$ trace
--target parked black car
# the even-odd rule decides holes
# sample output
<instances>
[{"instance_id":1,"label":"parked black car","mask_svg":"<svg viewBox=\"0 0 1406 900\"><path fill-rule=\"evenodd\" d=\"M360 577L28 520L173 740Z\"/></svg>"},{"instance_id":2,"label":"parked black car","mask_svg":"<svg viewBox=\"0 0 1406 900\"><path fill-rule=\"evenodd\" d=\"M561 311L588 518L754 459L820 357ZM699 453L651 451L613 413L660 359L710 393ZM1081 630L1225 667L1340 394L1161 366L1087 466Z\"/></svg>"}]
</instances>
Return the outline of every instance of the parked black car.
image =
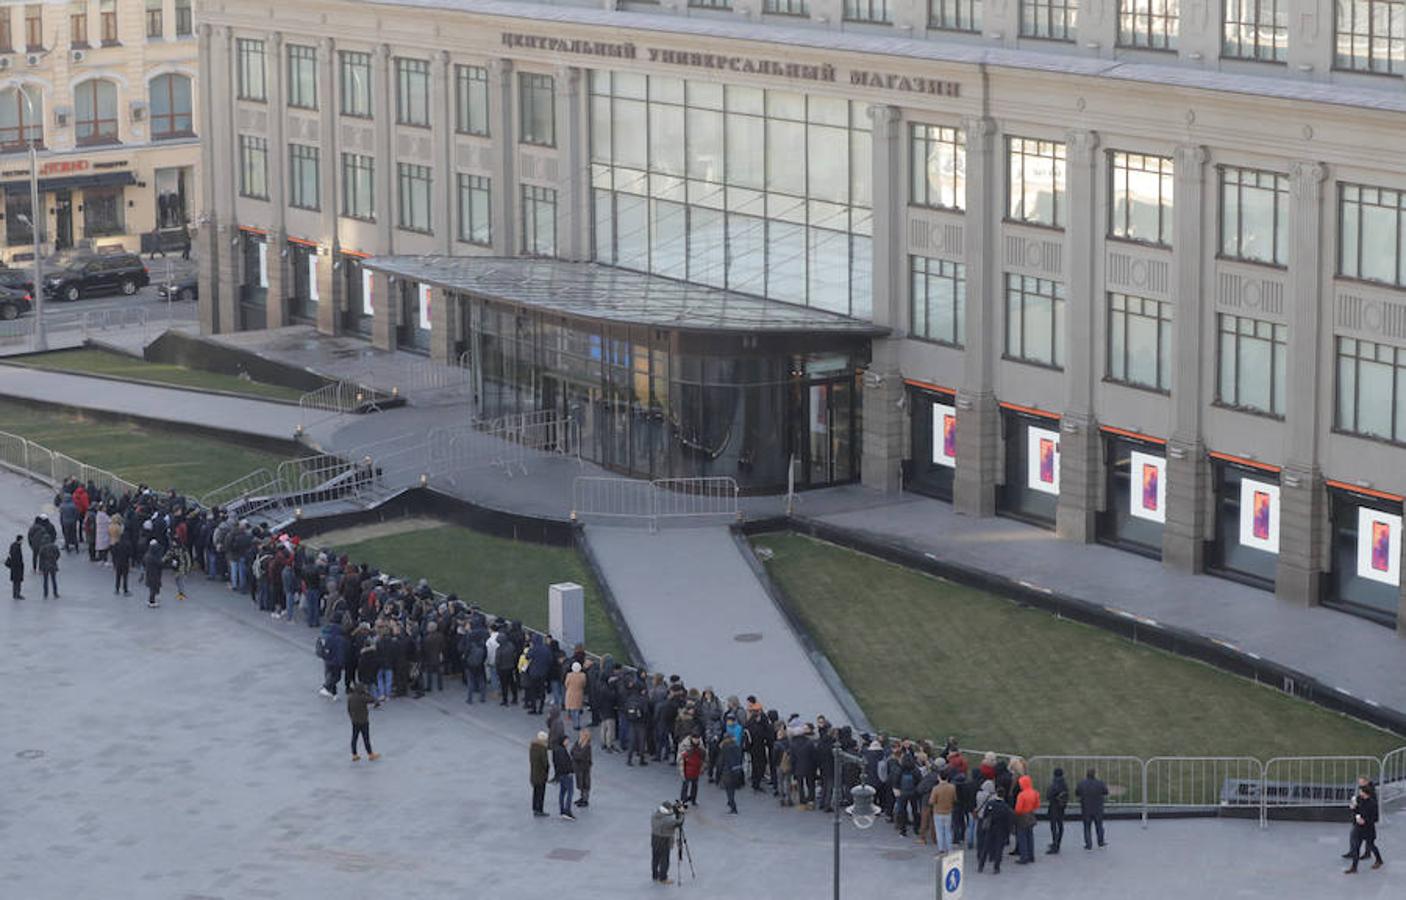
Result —
<instances>
[{"instance_id":1,"label":"parked black car","mask_svg":"<svg viewBox=\"0 0 1406 900\"><path fill-rule=\"evenodd\" d=\"M188 301L194 301L198 299L198 277L194 274L169 282L163 282L158 289L158 294L161 300Z\"/></svg>"},{"instance_id":2,"label":"parked black car","mask_svg":"<svg viewBox=\"0 0 1406 900\"><path fill-rule=\"evenodd\" d=\"M0 286L0 321L12 321L22 314L29 312L32 308L32 297L27 291Z\"/></svg>"},{"instance_id":3,"label":"parked black car","mask_svg":"<svg viewBox=\"0 0 1406 900\"><path fill-rule=\"evenodd\" d=\"M46 299L78 300L82 297L119 293L130 296L150 281L149 271L136 254L116 254L80 257L72 261L67 267L45 277L44 288Z\"/></svg>"},{"instance_id":4,"label":"parked black car","mask_svg":"<svg viewBox=\"0 0 1406 900\"><path fill-rule=\"evenodd\" d=\"M30 270L0 267L0 287L16 290L32 295L34 287Z\"/></svg>"}]
</instances>

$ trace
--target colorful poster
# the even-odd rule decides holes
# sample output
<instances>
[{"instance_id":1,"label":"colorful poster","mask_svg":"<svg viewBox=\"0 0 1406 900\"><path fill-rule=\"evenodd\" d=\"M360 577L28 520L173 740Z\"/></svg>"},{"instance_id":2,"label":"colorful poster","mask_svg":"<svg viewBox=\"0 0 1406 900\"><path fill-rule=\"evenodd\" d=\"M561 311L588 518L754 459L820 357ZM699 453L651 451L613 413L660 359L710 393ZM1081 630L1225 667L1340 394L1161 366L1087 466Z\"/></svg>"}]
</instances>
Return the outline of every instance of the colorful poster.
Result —
<instances>
[{"instance_id":1,"label":"colorful poster","mask_svg":"<svg viewBox=\"0 0 1406 900\"><path fill-rule=\"evenodd\" d=\"M429 285L418 284L418 328L427 331L431 329L431 289Z\"/></svg>"},{"instance_id":2,"label":"colorful poster","mask_svg":"<svg viewBox=\"0 0 1406 900\"><path fill-rule=\"evenodd\" d=\"M932 407L932 440L931 463L954 469L956 460L956 411L954 407L946 404L933 402Z\"/></svg>"},{"instance_id":3,"label":"colorful poster","mask_svg":"<svg viewBox=\"0 0 1406 900\"><path fill-rule=\"evenodd\" d=\"M1279 547L1279 486L1242 477L1240 500L1240 530L1239 541L1241 545L1277 554Z\"/></svg>"},{"instance_id":4,"label":"colorful poster","mask_svg":"<svg viewBox=\"0 0 1406 900\"><path fill-rule=\"evenodd\" d=\"M318 281L318 255L309 253L308 261L309 300L315 303L320 301Z\"/></svg>"},{"instance_id":5,"label":"colorful poster","mask_svg":"<svg viewBox=\"0 0 1406 900\"><path fill-rule=\"evenodd\" d=\"M258 286L265 289L269 287L268 268L268 247L267 243L263 241L258 241Z\"/></svg>"},{"instance_id":6,"label":"colorful poster","mask_svg":"<svg viewBox=\"0 0 1406 900\"><path fill-rule=\"evenodd\" d=\"M1358 507L1358 529L1357 576L1396 586L1400 585L1400 569L1402 516L1364 507Z\"/></svg>"},{"instance_id":7,"label":"colorful poster","mask_svg":"<svg viewBox=\"0 0 1406 900\"><path fill-rule=\"evenodd\" d=\"M362 280L362 315L369 317L374 316L373 295L374 276L372 272L363 268L361 272Z\"/></svg>"},{"instance_id":8,"label":"colorful poster","mask_svg":"<svg viewBox=\"0 0 1406 900\"><path fill-rule=\"evenodd\" d=\"M1132 516L1165 524L1166 476L1166 463L1164 458L1133 450L1130 454L1130 512Z\"/></svg>"},{"instance_id":9,"label":"colorful poster","mask_svg":"<svg viewBox=\"0 0 1406 900\"><path fill-rule=\"evenodd\" d=\"M1058 432L1036 427L1027 427L1027 485L1030 489L1056 495L1059 493L1059 436Z\"/></svg>"}]
</instances>

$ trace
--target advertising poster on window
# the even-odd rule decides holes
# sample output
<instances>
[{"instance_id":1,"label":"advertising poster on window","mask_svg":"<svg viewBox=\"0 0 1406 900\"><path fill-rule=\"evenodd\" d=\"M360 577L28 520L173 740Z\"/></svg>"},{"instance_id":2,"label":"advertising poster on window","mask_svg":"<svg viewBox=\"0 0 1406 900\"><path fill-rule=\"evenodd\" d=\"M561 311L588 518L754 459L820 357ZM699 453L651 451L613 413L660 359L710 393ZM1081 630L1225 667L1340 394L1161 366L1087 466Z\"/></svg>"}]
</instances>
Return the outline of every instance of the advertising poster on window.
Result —
<instances>
[{"instance_id":1,"label":"advertising poster on window","mask_svg":"<svg viewBox=\"0 0 1406 900\"><path fill-rule=\"evenodd\" d=\"M1035 427L1027 427L1028 468L1027 482L1030 489L1056 495L1059 493L1059 432Z\"/></svg>"},{"instance_id":2,"label":"advertising poster on window","mask_svg":"<svg viewBox=\"0 0 1406 900\"><path fill-rule=\"evenodd\" d=\"M269 287L268 270L268 247L266 242L260 241L258 245L258 286L265 289Z\"/></svg>"},{"instance_id":3,"label":"advertising poster on window","mask_svg":"<svg viewBox=\"0 0 1406 900\"><path fill-rule=\"evenodd\" d=\"M362 281L362 315L369 317L374 316L373 295L374 275L370 270L363 269L361 273Z\"/></svg>"},{"instance_id":4,"label":"advertising poster on window","mask_svg":"<svg viewBox=\"0 0 1406 900\"><path fill-rule=\"evenodd\" d=\"M427 285L421 284L417 285L418 293L418 328L427 331L431 329L431 288Z\"/></svg>"},{"instance_id":5,"label":"advertising poster on window","mask_svg":"<svg viewBox=\"0 0 1406 900\"><path fill-rule=\"evenodd\" d=\"M1279 547L1279 486L1244 478L1241 481L1240 514L1240 545L1277 554Z\"/></svg>"},{"instance_id":6,"label":"advertising poster on window","mask_svg":"<svg viewBox=\"0 0 1406 900\"><path fill-rule=\"evenodd\" d=\"M1401 516L1374 509L1358 507L1357 560L1357 573L1359 577L1396 586L1400 585L1400 572L1401 536L1403 520Z\"/></svg>"},{"instance_id":7,"label":"advertising poster on window","mask_svg":"<svg viewBox=\"0 0 1406 900\"><path fill-rule=\"evenodd\" d=\"M320 300L318 281L318 256L315 254L309 254L307 259L308 265L309 300L312 302L319 302Z\"/></svg>"},{"instance_id":8,"label":"advertising poster on window","mask_svg":"<svg viewBox=\"0 0 1406 900\"><path fill-rule=\"evenodd\" d=\"M956 456L956 409L952 406L940 403L932 403L932 464L955 468Z\"/></svg>"},{"instance_id":9,"label":"advertising poster on window","mask_svg":"<svg viewBox=\"0 0 1406 900\"><path fill-rule=\"evenodd\" d=\"M1129 455L1130 465L1130 512L1132 516L1160 523L1165 523L1166 462L1164 458L1132 450Z\"/></svg>"}]
</instances>

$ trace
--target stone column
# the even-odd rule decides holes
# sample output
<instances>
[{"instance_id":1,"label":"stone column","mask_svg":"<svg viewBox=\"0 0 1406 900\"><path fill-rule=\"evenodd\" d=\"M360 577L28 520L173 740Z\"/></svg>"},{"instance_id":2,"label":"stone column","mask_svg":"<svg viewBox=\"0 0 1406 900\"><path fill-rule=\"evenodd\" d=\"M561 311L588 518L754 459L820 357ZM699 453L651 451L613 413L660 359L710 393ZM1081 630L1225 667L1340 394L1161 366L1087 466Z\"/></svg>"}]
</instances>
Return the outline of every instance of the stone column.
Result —
<instances>
[{"instance_id":1,"label":"stone column","mask_svg":"<svg viewBox=\"0 0 1406 900\"><path fill-rule=\"evenodd\" d=\"M995 252L999 233L1002 173L999 138L994 120L984 117L967 117L961 120L967 147L967 190L964 236L964 257L967 285L963 382L956 398L957 457L954 484L954 508L959 513L976 516L993 516L1000 461L1000 413L994 391L995 362L1000 353L997 310L1001 295L1000 275Z\"/></svg>"},{"instance_id":2,"label":"stone column","mask_svg":"<svg viewBox=\"0 0 1406 900\"><path fill-rule=\"evenodd\" d=\"M430 355L433 360L451 365L455 362L454 343L455 326L457 322L457 312L453 307L453 295L441 288L436 287L431 289L431 298L430 315L431 320Z\"/></svg>"},{"instance_id":3,"label":"stone column","mask_svg":"<svg viewBox=\"0 0 1406 900\"><path fill-rule=\"evenodd\" d=\"M321 205L321 235L319 239L317 274L317 292L320 299L317 310L317 328L320 333L332 335L338 333L345 297L344 280L336 269L339 244L337 231L339 202L337 175L340 168L339 136L337 132L337 106L335 54L335 42L328 37L318 41L319 121L321 166L319 174Z\"/></svg>"},{"instance_id":4,"label":"stone column","mask_svg":"<svg viewBox=\"0 0 1406 900\"><path fill-rule=\"evenodd\" d=\"M270 226L268 232L268 267L269 282L267 294L266 328L280 328L288 322L286 289L291 289L294 282L289 276L286 233L288 146L286 142L284 125L286 113L285 66L283 35L277 32L270 35L268 41L267 103L269 112L268 159Z\"/></svg>"},{"instance_id":5,"label":"stone column","mask_svg":"<svg viewBox=\"0 0 1406 900\"><path fill-rule=\"evenodd\" d=\"M222 316L221 302L224 294L237 288L232 284L222 284L219 275L221 257L231 254L227 233L232 211L224 205L224 196L217 185L217 174L228 179L234 170L229 159L233 142L221 126L227 124L228 103L215 101L216 88L233 83L223 74L228 72L228 29L203 23L198 28L199 54L199 76L196 87L199 93L201 156L207 162L202 167L201 176L204 205L198 228L198 301L201 333L208 335L231 329L230 321Z\"/></svg>"},{"instance_id":6,"label":"stone column","mask_svg":"<svg viewBox=\"0 0 1406 900\"><path fill-rule=\"evenodd\" d=\"M491 131L495 135L498 151L493 172L491 206L492 226L492 248L495 255L504 256L515 255L517 249L515 204L517 195L516 164L517 145L513 111L515 107L513 63L507 59L495 59L489 65Z\"/></svg>"},{"instance_id":7,"label":"stone column","mask_svg":"<svg viewBox=\"0 0 1406 900\"><path fill-rule=\"evenodd\" d=\"M1323 185L1328 171L1320 162L1293 162L1290 181L1291 208L1289 213L1291 274L1287 361L1287 395L1297 400L1287 411L1280 496L1280 542L1275 594L1282 600L1298 605L1314 605L1319 601L1321 573L1325 570L1329 529L1326 492L1319 464L1320 403L1327 378L1321 367L1323 272L1322 239L1323 225Z\"/></svg>"},{"instance_id":8,"label":"stone column","mask_svg":"<svg viewBox=\"0 0 1406 900\"><path fill-rule=\"evenodd\" d=\"M1066 326L1064 381L1067 392L1060 428L1060 484L1055 529L1062 538L1085 542L1094 541L1102 475L1100 434L1093 406L1093 396L1097 364L1095 319L1103 305L1096 292L1093 275L1096 226L1096 174L1098 170L1099 135L1091 131L1070 131L1066 136L1068 218L1066 222L1065 244L1068 255L1065 310Z\"/></svg>"},{"instance_id":9,"label":"stone column","mask_svg":"<svg viewBox=\"0 0 1406 900\"><path fill-rule=\"evenodd\" d=\"M455 202L457 187L454 171L452 147L455 131L454 86L449 53L440 50L434 57L431 70L431 109L437 111L431 116L432 130L432 186L437 186L433 193L433 221L440 252L446 255L453 253L457 224L455 220Z\"/></svg>"},{"instance_id":10,"label":"stone column","mask_svg":"<svg viewBox=\"0 0 1406 900\"><path fill-rule=\"evenodd\" d=\"M399 307L398 282L393 284L388 276L381 272L372 272L373 290L373 303L372 344L377 349L393 351L396 345L395 334L395 320Z\"/></svg>"},{"instance_id":11,"label":"stone column","mask_svg":"<svg viewBox=\"0 0 1406 900\"><path fill-rule=\"evenodd\" d=\"M393 98L394 84L390 61L391 52L388 44L378 44L372 55L372 85L373 123L375 130L374 206L376 219L377 250L380 255L393 255L395 251L393 222L395 215L393 184L395 176L394 136L395 132Z\"/></svg>"},{"instance_id":12,"label":"stone column","mask_svg":"<svg viewBox=\"0 0 1406 900\"><path fill-rule=\"evenodd\" d=\"M864 405L861 475L863 485L891 493L901 488L901 462L905 455L903 420L908 411L897 404L903 393L902 377L897 361L897 345L906 331L904 280L901 275L903 248L901 218L904 207L902 196L904 181L901 111L896 106L870 106L867 111L872 124L871 183L873 218L872 263L872 314L874 323L891 329L892 337L875 341L869 376L863 381Z\"/></svg>"},{"instance_id":13,"label":"stone column","mask_svg":"<svg viewBox=\"0 0 1406 900\"><path fill-rule=\"evenodd\" d=\"M1209 227L1205 190L1206 147L1188 144L1177 147L1174 159L1174 285L1172 357L1177 362L1172 371L1171 405L1172 423L1167 447L1166 518L1163 534L1163 564L1172 570L1199 573L1204 567L1204 547L1209 535L1210 507L1209 496L1210 468L1202 438L1202 411L1205 398L1203 378L1216 349L1205 342L1207 311L1203 293L1208 241L1214 241L1214 229Z\"/></svg>"},{"instance_id":14,"label":"stone column","mask_svg":"<svg viewBox=\"0 0 1406 900\"><path fill-rule=\"evenodd\" d=\"M583 96L583 70L574 66L558 66L554 74L557 152L558 156L557 256L563 259L580 260L588 258L589 232L588 196L585 185L589 155L589 148L584 128L583 106L586 101Z\"/></svg>"}]
</instances>

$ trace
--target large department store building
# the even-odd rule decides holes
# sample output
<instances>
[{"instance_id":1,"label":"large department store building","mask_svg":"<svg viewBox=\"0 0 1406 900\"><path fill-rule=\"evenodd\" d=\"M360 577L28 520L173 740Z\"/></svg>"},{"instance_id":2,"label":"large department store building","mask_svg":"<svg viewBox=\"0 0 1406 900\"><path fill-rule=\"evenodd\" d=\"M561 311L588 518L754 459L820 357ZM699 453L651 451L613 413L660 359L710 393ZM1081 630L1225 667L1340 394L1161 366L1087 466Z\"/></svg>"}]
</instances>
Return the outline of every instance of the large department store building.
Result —
<instances>
[{"instance_id":1,"label":"large department store building","mask_svg":"<svg viewBox=\"0 0 1406 900\"><path fill-rule=\"evenodd\" d=\"M203 235L202 325L210 333L300 323L471 366L483 416L550 407L580 418L588 456L639 476L733 475L746 490L782 488L792 457L801 485L860 482L933 495L972 515L1008 515L1049 527L1072 541L1096 541L1273 589L1288 602L1333 604L1391 624L1403 616L1400 573L1406 432L1406 24L1401 0L1226 0L1221 4L1165 0L675 0L601 7L464 0L206 0L199 30L207 208L216 226Z\"/></svg>"}]
</instances>

